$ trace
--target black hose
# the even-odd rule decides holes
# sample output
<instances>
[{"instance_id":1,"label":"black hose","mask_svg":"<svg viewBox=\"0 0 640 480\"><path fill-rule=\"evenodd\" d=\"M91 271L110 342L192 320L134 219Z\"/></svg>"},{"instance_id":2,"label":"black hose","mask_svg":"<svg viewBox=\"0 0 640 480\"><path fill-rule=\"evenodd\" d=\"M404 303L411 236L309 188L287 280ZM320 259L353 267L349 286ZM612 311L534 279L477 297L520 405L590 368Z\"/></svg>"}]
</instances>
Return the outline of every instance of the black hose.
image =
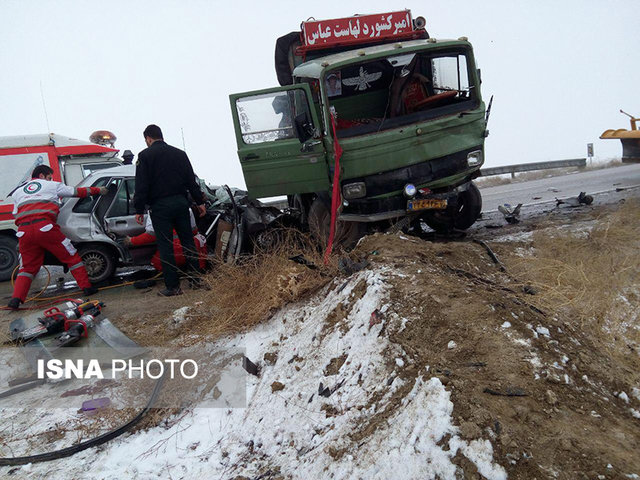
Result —
<instances>
[{"instance_id":1,"label":"black hose","mask_svg":"<svg viewBox=\"0 0 640 480\"><path fill-rule=\"evenodd\" d=\"M72 446L55 451L30 456L16 457L0 458L0 466L12 466L49 461L71 456L79 452L105 443L119 436L137 424L148 412L152 408L156 401L164 381L164 376L161 376L156 382L150 398L146 406L138 415L128 422L117 428L92 439Z\"/></svg>"}]
</instances>

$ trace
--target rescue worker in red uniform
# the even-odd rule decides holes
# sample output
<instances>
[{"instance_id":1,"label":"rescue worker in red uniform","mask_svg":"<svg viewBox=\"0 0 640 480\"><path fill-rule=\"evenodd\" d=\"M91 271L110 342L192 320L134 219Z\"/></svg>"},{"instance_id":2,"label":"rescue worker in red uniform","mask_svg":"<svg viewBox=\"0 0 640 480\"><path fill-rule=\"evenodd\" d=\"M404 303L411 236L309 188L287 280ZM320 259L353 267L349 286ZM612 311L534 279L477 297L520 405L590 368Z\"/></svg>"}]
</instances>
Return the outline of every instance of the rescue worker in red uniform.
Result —
<instances>
[{"instance_id":1,"label":"rescue worker in red uniform","mask_svg":"<svg viewBox=\"0 0 640 480\"><path fill-rule=\"evenodd\" d=\"M208 252L205 238L198 230L193 213L189 208L190 222L198 255L199 268L203 271L206 269ZM124 241L125 245L134 247L155 244L157 239L150 216L148 214L145 225L145 232L133 237L125 237ZM186 259L180 241L174 229L173 236L173 247L175 260L177 268L186 266ZM151 260L152 265L157 271L162 272L162 264L159 252L157 249Z\"/></svg>"},{"instance_id":2,"label":"rescue worker in red uniform","mask_svg":"<svg viewBox=\"0 0 640 480\"><path fill-rule=\"evenodd\" d=\"M59 260L68 266L79 287L84 290L85 295L92 295L98 290L90 284L87 272L81 258L69 239L65 237L56 221L60 207L60 198L69 197L78 197L83 198L89 195L104 195L109 191L104 187L71 187L59 182L52 181L53 171L49 166L39 165L33 170L32 180L16 189L11 195L14 202L13 216L18 227L17 236L19 240L20 268L16 278L13 294L7 307L18 310L20 303L24 303L31 284L43 263L45 251L49 251Z\"/></svg>"}]
</instances>

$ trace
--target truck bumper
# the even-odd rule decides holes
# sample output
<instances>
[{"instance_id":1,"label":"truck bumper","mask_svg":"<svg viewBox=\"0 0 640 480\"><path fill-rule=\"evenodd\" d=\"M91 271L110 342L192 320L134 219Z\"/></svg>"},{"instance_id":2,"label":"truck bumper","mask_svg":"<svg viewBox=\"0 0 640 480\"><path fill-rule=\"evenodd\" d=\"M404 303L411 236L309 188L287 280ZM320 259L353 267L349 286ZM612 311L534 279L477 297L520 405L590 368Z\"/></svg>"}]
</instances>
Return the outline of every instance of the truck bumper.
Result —
<instances>
[{"instance_id":1,"label":"truck bumper","mask_svg":"<svg viewBox=\"0 0 640 480\"><path fill-rule=\"evenodd\" d=\"M383 201L377 200L369 201L367 206L372 209L378 209L374 212L368 213L351 213L344 210L338 218L342 221L367 222L375 222L397 218L407 215L419 215L426 212L435 210L407 211L407 205L408 199L401 195L383 199ZM458 194L469 187L471 181L466 182L446 192L439 193L419 194L411 200L426 199L438 199L447 201L447 206L445 210L455 210L458 206ZM381 210L386 207L386 210Z\"/></svg>"}]
</instances>

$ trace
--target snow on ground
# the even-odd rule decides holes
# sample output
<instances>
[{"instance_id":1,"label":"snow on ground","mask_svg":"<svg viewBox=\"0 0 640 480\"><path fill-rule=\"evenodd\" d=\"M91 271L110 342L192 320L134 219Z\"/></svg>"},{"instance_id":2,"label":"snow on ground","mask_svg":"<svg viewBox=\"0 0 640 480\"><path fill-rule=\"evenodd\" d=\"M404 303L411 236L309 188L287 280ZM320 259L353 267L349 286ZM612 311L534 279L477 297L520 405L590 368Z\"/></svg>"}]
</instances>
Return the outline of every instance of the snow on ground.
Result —
<instances>
[{"instance_id":1,"label":"snow on ground","mask_svg":"<svg viewBox=\"0 0 640 480\"><path fill-rule=\"evenodd\" d=\"M371 313L377 309L383 313L389 300L386 279L395 273L389 270L379 269L357 273L346 285L337 285L306 303L286 307L266 323L245 334L223 339L207 348L245 347L248 358L261 366L260 377L247 376L247 408L196 408L169 427L159 427L123 436L98 449L91 449L64 460L26 466L14 471L13 478L90 478L111 479L134 478L233 478L239 475L255 476L270 470L291 478L352 478L375 479L398 478L454 478L461 473L452 460L458 454L467 457L484 477L497 480L506 478L506 471L494 461L491 442L483 439L467 441L460 438L452 417L453 407L449 391L424 367L410 388L396 371L408 361L401 348L389 341L388 332L402 328L407 319L381 317L374 323ZM331 314L339 303L345 307L345 318L334 322ZM331 393L328 397L318 395L321 382ZM361 280L367 283L364 293L354 291ZM365 434L357 435L367 425L377 425ZM393 398L404 385L405 398ZM6 467L0 470L0 476L8 473Z\"/></svg>"}]
</instances>

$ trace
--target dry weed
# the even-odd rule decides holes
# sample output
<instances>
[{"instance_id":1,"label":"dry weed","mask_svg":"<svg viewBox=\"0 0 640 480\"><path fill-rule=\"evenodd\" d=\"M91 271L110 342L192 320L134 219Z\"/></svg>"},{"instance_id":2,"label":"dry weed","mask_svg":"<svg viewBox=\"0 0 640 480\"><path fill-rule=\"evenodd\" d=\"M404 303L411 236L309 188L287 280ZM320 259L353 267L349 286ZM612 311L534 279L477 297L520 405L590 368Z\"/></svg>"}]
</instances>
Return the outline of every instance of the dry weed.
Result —
<instances>
[{"instance_id":1,"label":"dry weed","mask_svg":"<svg viewBox=\"0 0 640 480\"><path fill-rule=\"evenodd\" d=\"M635 200L627 202L616 211L598 218L594 227L589 232L548 234L540 232L533 235L534 256L519 260L513 267L520 277L530 279L533 285L539 292L541 300L552 310L565 312L578 317L584 328L591 328L596 335L608 334L610 340L625 339L634 342L640 342L640 332L637 325L637 296L640 292L640 201Z\"/></svg>"},{"instance_id":2,"label":"dry weed","mask_svg":"<svg viewBox=\"0 0 640 480\"><path fill-rule=\"evenodd\" d=\"M194 313L198 326L198 332L204 335L217 336L242 331L264 320L277 310L286 304L306 298L323 286L337 274L337 255L333 255L329 265L323 265L323 251L306 235L292 229L283 229L276 233L278 240L275 246L257 251L254 255L239 260L236 264L218 263L206 279L211 289L202 299L202 303ZM309 265L303 265L292 260L296 256L304 259Z\"/></svg>"}]
</instances>

